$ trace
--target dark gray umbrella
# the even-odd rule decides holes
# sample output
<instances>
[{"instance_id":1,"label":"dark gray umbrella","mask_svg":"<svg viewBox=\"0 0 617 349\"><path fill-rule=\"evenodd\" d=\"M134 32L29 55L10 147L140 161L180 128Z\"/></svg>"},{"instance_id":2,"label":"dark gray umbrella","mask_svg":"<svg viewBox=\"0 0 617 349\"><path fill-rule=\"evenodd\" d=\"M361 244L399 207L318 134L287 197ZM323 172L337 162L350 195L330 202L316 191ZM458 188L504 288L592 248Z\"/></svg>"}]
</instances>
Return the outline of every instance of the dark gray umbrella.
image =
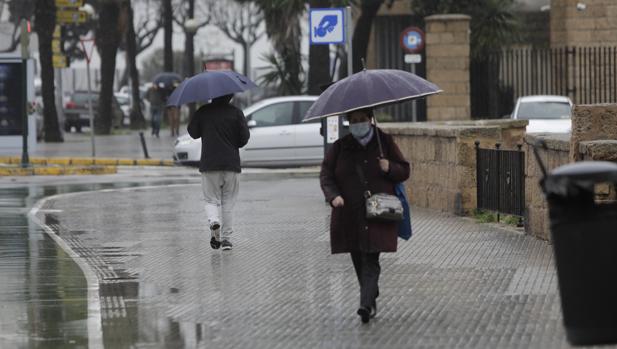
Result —
<instances>
[{"instance_id":1,"label":"dark gray umbrella","mask_svg":"<svg viewBox=\"0 0 617 349\"><path fill-rule=\"evenodd\" d=\"M179 106L183 104L195 102L205 102L214 98L243 91L257 87L257 85L241 74L231 71L205 71L190 78L182 82L172 93L167 102L167 106Z\"/></svg>"},{"instance_id":2,"label":"dark gray umbrella","mask_svg":"<svg viewBox=\"0 0 617 349\"><path fill-rule=\"evenodd\" d=\"M358 72L331 85L322 93L305 115L303 121L348 113L355 110L386 105L419 98L438 93L442 91L438 86L414 74L402 70L386 69L373 69Z\"/></svg>"},{"instance_id":3,"label":"dark gray umbrella","mask_svg":"<svg viewBox=\"0 0 617 349\"><path fill-rule=\"evenodd\" d=\"M182 81L182 77L179 74L171 72L163 72L156 75L153 79L152 83L158 87L167 89L174 88Z\"/></svg>"}]
</instances>

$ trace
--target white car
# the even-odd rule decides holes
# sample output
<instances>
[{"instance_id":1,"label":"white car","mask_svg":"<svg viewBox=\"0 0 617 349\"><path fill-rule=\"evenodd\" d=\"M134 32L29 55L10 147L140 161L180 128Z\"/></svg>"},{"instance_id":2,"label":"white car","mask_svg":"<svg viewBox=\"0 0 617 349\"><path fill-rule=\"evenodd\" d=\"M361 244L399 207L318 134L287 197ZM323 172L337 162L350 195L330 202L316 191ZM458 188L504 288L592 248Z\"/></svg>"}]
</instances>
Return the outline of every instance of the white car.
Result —
<instances>
[{"instance_id":1,"label":"white car","mask_svg":"<svg viewBox=\"0 0 617 349\"><path fill-rule=\"evenodd\" d=\"M521 120L530 120L527 129L527 133L567 133L571 132L571 117L573 102L567 97L562 96L540 95L534 96L525 96L518 99L511 118Z\"/></svg>"},{"instance_id":2,"label":"white car","mask_svg":"<svg viewBox=\"0 0 617 349\"><path fill-rule=\"evenodd\" d=\"M301 122L306 112L318 97L316 96L286 96L266 99L247 107L244 111L251 134L249 141L240 151L241 164L248 167L257 166L271 167L290 166L318 165L322 162L324 154L324 141L320 133L321 121L317 120L305 123ZM201 139L193 139L186 133L176 140L174 148L174 160L179 163L193 165L198 164L201 156Z\"/></svg>"}]
</instances>

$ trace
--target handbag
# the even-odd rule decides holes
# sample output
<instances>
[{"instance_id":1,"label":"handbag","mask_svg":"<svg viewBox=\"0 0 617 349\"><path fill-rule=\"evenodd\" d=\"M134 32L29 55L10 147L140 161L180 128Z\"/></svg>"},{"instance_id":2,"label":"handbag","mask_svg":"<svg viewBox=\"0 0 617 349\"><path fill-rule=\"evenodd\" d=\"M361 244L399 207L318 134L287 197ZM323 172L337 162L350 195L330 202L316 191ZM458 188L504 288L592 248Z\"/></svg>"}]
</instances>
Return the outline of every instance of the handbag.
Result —
<instances>
[{"instance_id":1,"label":"handbag","mask_svg":"<svg viewBox=\"0 0 617 349\"><path fill-rule=\"evenodd\" d=\"M384 193L379 193L373 194L368 190L364 192L366 212L366 218L370 220L377 220L398 222L403 220L404 216L404 210L400 199L395 195ZM360 165L356 163L356 169L363 184L365 181L365 177Z\"/></svg>"}]
</instances>

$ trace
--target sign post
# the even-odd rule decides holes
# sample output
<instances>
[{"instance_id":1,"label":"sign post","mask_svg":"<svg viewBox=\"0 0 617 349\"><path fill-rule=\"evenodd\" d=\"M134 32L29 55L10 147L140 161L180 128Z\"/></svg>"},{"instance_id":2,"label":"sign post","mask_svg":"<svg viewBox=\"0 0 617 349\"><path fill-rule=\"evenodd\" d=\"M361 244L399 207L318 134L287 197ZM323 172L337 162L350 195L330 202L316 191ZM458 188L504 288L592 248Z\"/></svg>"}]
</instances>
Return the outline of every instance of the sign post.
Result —
<instances>
[{"instance_id":1,"label":"sign post","mask_svg":"<svg viewBox=\"0 0 617 349\"><path fill-rule=\"evenodd\" d=\"M22 151L21 165L24 169L29 166L28 141L28 135L29 131L28 126L27 89L27 61L29 58L29 34L28 27L29 23L25 20L22 20L20 38L22 61L21 73L22 79L22 118L23 122L22 131L22 142L23 140Z\"/></svg>"},{"instance_id":2,"label":"sign post","mask_svg":"<svg viewBox=\"0 0 617 349\"><path fill-rule=\"evenodd\" d=\"M348 68L348 77L353 73L352 58L351 23L351 6L344 8L313 8L309 10L309 39L310 45L326 45L333 44L337 45L342 44L346 45ZM343 135L343 125L341 116L333 116L322 120L321 132L324 139L324 151L327 152L330 146Z\"/></svg>"},{"instance_id":3,"label":"sign post","mask_svg":"<svg viewBox=\"0 0 617 349\"><path fill-rule=\"evenodd\" d=\"M416 74L416 64L422 63L422 55L420 54L423 50L425 45L424 32L420 29L416 27L407 27L401 32L399 41L401 47L406 53L404 57L405 63L411 64L411 73ZM417 102L412 99L412 121L417 122Z\"/></svg>"}]
</instances>

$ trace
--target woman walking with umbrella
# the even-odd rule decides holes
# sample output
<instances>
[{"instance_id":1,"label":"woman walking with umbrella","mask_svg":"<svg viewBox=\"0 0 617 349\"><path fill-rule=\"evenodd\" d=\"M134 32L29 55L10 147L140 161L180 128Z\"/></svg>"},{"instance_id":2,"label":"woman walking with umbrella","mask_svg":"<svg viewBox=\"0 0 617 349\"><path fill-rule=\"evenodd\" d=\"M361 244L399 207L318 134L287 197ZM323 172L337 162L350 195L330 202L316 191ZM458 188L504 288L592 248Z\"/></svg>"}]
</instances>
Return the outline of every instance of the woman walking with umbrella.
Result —
<instances>
[{"instance_id":1,"label":"woman walking with umbrella","mask_svg":"<svg viewBox=\"0 0 617 349\"><path fill-rule=\"evenodd\" d=\"M379 258L381 253L396 252L399 229L399 222L367 218L366 200L373 192L394 195L397 183L405 181L410 176L410 165L405 159L392 137L378 128L373 113L373 107L416 98L440 92L438 87L410 73L393 70L364 70L331 85L320 97L307 112L303 121L342 114L348 119L350 134L336 141L325 156L320 173L320 184L326 200L332 207L330 222L331 253L350 253L360 288L360 305L357 312L363 323L367 323L377 314L377 299L379 295L379 279L381 272Z\"/></svg>"}]
</instances>

